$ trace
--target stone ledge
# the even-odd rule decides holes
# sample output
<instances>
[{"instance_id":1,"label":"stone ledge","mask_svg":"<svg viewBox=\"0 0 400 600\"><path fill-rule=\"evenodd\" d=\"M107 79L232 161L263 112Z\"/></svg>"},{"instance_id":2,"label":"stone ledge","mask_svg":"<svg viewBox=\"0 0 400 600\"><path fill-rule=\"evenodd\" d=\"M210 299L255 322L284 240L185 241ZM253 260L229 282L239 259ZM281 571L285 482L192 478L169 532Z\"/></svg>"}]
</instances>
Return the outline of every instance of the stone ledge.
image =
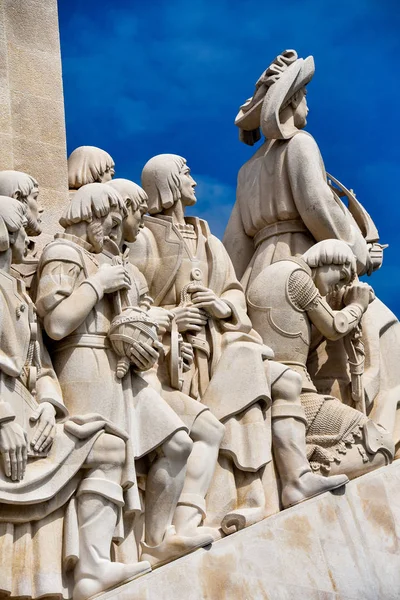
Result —
<instances>
[{"instance_id":1,"label":"stone ledge","mask_svg":"<svg viewBox=\"0 0 400 600\"><path fill-rule=\"evenodd\" d=\"M218 541L209 549L201 549L118 589L98 596L97 600L312 600L397 600L400 596L400 461L350 482L344 495L338 496L329 493L275 515L243 531Z\"/></svg>"}]
</instances>

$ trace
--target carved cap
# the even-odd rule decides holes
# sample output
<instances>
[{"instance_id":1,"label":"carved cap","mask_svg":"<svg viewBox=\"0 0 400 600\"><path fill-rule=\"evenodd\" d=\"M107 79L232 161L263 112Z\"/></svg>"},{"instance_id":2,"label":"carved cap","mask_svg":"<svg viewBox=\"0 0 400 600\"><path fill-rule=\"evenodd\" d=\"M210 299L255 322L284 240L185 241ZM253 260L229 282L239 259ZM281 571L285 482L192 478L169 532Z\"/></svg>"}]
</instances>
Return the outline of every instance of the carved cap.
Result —
<instances>
[{"instance_id":1,"label":"carved cap","mask_svg":"<svg viewBox=\"0 0 400 600\"><path fill-rule=\"evenodd\" d=\"M282 54L278 55L257 81L254 94L242 105L234 122L240 129L240 140L251 146L260 139L260 128L267 139L276 139L288 137L281 130L279 118L279 113L285 102L289 99L300 89L309 83L315 71L313 56L309 56L305 59L299 59L295 50L285 50Z\"/></svg>"}]
</instances>

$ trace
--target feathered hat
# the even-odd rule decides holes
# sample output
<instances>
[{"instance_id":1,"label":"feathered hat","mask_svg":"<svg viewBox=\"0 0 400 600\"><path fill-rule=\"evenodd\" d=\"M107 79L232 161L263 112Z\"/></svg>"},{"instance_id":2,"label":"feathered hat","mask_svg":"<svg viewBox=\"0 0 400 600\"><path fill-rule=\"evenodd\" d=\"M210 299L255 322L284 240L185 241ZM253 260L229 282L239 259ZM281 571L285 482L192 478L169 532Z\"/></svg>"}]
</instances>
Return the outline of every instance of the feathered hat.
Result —
<instances>
[{"instance_id":1,"label":"feathered hat","mask_svg":"<svg viewBox=\"0 0 400 600\"><path fill-rule=\"evenodd\" d=\"M314 60L312 56L303 59L299 59L295 50L286 50L278 55L257 81L254 94L241 106L234 124L240 128L239 139L248 145L252 145L261 138L260 129L267 139L286 139L292 135L283 132L278 115L284 105L296 92L309 83L315 72Z\"/></svg>"}]
</instances>

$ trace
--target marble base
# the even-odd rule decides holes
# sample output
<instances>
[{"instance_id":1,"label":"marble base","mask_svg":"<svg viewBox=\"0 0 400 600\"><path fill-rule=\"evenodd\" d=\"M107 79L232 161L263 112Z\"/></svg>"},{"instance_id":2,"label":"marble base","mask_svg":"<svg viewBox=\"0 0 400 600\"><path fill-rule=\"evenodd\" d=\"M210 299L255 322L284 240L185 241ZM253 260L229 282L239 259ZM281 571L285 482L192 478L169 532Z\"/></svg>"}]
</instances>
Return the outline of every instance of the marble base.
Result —
<instances>
[{"instance_id":1,"label":"marble base","mask_svg":"<svg viewBox=\"0 0 400 600\"><path fill-rule=\"evenodd\" d=\"M326 494L284 511L238 533L218 541L210 549L201 549L113 591L100 595L96 600L359 600L397 600L400 596L400 460L393 464L352 481L343 495Z\"/></svg>"}]
</instances>

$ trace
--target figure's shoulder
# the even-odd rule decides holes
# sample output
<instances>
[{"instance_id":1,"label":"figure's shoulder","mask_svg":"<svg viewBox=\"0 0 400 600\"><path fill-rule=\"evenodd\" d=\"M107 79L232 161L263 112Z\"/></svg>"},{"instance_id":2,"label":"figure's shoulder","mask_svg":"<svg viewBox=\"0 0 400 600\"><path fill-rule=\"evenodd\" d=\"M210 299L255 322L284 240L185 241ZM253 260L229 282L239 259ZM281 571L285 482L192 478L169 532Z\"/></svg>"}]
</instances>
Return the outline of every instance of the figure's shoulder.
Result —
<instances>
[{"instance_id":1,"label":"figure's shoulder","mask_svg":"<svg viewBox=\"0 0 400 600\"><path fill-rule=\"evenodd\" d=\"M311 134L303 130L300 130L291 138L286 142L287 146L287 152L292 155L295 154L307 152L319 152L319 149L317 143Z\"/></svg>"},{"instance_id":2,"label":"figure's shoulder","mask_svg":"<svg viewBox=\"0 0 400 600\"><path fill-rule=\"evenodd\" d=\"M45 246L41 255L39 268L43 268L46 263L54 261L69 262L82 266L83 262L82 250L78 245L71 241L61 238L57 238Z\"/></svg>"}]
</instances>

